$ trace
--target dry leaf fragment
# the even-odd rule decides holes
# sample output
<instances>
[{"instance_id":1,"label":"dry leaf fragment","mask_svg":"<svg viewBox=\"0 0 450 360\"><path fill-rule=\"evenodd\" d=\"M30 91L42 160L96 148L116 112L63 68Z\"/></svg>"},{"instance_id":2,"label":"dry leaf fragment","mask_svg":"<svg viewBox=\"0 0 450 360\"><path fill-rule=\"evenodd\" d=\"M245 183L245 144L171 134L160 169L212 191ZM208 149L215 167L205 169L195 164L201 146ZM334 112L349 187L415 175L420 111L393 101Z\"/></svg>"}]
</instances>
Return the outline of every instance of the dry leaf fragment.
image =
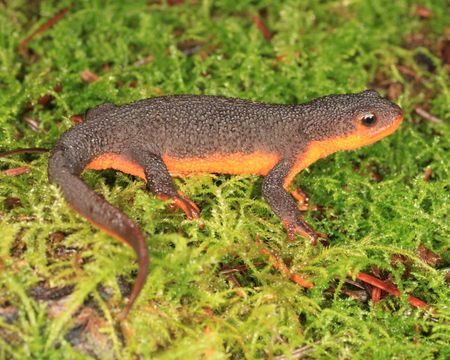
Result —
<instances>
[{"instance_id":1,"label":"dry leaf fragment","mask_svg":"<svg viewBox=\"0 0 450 360\"><path fill-rule=\"evenodd\" d=\"M432 267L436 267L438 265L442 262L442 260L441 256L433 252L427 248L421 243L418 248L417 250L418 254L422 260Z\"/></svg>"},{"instance_id":2,"label":"dry leaf fragment","mask_svg":"<svg viewBox=\"0 0 450 360\"><path fill-rule=\"evenodd\" d=\"M16 167L18 168L14 168L8 169L3 171L3 174L7 176L18 176L23 174L28 173L31 171L31 168L27 167Z\"/></svg>"},{"instance_id":3,"label":"dry leaf fragment","mask_svg":"<svg viewBox=\"0 0 450 360\"><path fill-rule=\"evenodd\" d=\"M432 17L432 11L428 8L422 5L416 5L415 11L415 15L420 17L424 19L428 19Z\"/></svg>"},{"instance_id":4,"label":"dry leaf fragment","mask_svg":"<svg viewBox=\"0 0 450 360\"><path fill-rule=\"evenodd\" d=\"M95 73L89 70L90 69L84 69L81 74L81 78L84 82L89 83L91 83L97 81L99 78L99 76Z\"/></svg>"}]
</instances>

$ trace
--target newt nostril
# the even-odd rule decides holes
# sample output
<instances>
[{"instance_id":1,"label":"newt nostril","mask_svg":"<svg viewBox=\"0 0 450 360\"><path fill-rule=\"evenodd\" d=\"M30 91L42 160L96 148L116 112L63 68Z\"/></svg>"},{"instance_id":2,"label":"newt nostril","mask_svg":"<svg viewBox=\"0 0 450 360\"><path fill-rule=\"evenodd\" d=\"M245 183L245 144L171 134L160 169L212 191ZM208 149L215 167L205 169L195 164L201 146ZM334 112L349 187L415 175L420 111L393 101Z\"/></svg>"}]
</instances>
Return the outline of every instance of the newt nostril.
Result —
<instances>
[{"instance_id":1,"label":"newt nostril","mask_svg":"<svg viewBox=\"0 0 450 360\"><path fill-rule=\"evenodd\" d=\"M401 110L400 113L395 117L394 121L400 123L403 121L403 113Z\"/></svg>"}]
</instances>

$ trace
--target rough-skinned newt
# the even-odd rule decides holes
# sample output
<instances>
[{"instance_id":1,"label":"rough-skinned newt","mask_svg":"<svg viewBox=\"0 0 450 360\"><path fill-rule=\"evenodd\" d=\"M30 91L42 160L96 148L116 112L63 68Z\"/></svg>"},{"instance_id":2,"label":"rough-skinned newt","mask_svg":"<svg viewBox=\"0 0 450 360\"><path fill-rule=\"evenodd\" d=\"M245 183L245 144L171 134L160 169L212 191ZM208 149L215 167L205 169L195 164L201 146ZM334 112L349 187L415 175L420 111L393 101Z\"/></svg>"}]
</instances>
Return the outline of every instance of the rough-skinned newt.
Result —
<instances>
[{"instance_id":1,"label":"rough-skinned newt","mask_svg":"<svg viewBox=\"0 0 450 360\"><path fill-rule=\"evenodd\" d=\"M96 226L132 247L138 256L139 270L130 298L122 313L122 318L127 315L145 283L148 269L148 251L143 233L138 226L117 208L108 203L85 184L79 176L84 169L115 169L144 179L148 190L162 199L170 199L191 218L197 218L200 211L194 203L175 189L171 176L180 176L197 173L255 174L265 176L262 186L262 194L284 225L290 239L297 233L315 242L318 236L302 217L294 197L301 199L300 192L289 193L289 186L296 174L317 160L338 151L353 149L373 143L394 132L402 121L402 109L371 89L357 94L332 95L319 98L308 103L297 105L268 104L222 97L185 95L156 97L121 106L109 103L98 106L87 112L85 122L72 128L62 135L52 150L48 168L49 180L59 186L65 199L78 212Z\"/></svg>"}]
</instances>

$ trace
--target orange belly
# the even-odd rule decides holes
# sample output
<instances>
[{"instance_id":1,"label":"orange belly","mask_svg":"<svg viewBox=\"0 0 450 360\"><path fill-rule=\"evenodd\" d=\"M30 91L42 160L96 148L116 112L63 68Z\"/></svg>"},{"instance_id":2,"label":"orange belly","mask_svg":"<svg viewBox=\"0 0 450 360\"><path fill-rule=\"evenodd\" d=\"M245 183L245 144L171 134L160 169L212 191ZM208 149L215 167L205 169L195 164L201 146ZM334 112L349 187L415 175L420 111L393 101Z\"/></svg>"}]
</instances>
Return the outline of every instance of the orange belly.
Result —
<instances>
[{"instance_id":1,"label":"orange belly","mask_svg":"<svg viewBox=\"0 0 450 360\"><path fill-rule=\"evenodd\" d=\"M196 173L213 173L238 174L245 174L266 175L276 165L279 160L279 156L275 154L260 152L256 152L251 154L242 154L238 153L227 155L215 154L202 158L178 158L171 156L163 156L162 158L167 167L170 174L174 176L183 176ZM140 165L132 161L121 155L110 153L105 153L96 158L87 165L86 169L102 170L111 168L145 179L144 170Z\"/></svg>"}]
</instances>

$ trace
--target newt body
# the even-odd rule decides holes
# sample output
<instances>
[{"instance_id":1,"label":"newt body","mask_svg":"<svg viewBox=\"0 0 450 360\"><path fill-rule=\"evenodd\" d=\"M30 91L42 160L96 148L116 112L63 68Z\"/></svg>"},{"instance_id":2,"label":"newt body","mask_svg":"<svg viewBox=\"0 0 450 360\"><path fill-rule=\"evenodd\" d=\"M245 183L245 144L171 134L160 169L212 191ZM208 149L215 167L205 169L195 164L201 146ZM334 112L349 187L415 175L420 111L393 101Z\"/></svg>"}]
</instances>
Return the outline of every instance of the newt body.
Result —
<instances>
[{"instance_id":1,"label":"newt body","mask_svg":"<svg viewBox=\"0 0 450 360\"><path fill-rule=\"evenodd\" d=\"M197 173L255 174L265 176L262 187L263 195L285 226L290 239L297 233L316 241L318 236L303 220L295 199L286 191L296 174L317 160L337 151L353 149L370 144L394 132L402 121L402 109L371 90L356 94L326 96L301 105L286 105L266 104L224 97L183 95L152 98L121 106L106 103L88 111L85 122L70 129L60 138L52 150L48 170L50 180L58 185L69 204L92 223L133 248L139 258L139 270L136 282L123 314L127 314L145 282L148 264L148 251L140 228L118 209L105 201L81 180L80 175L84 169L100 169L113 168L143 178L147 184L147 189L162 199L172 199L191 219L199 215L198 207L175 189L171 177Z\"/></svg>"}]
</instances>

